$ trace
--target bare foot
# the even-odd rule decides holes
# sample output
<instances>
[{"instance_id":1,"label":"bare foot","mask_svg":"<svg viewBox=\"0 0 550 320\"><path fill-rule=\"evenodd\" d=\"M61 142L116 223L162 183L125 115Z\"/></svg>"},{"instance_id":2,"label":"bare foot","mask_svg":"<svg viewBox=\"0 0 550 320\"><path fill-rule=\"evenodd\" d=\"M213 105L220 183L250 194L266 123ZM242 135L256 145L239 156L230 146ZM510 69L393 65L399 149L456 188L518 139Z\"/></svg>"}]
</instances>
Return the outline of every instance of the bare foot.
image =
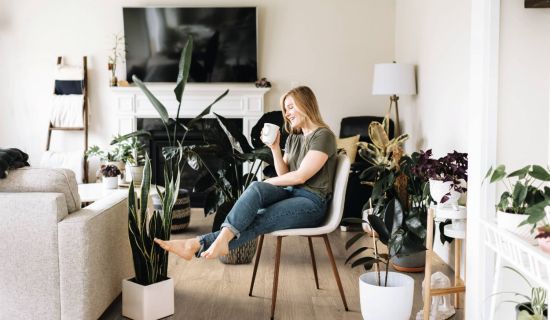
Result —
<instances>
[{"instance_id":1,"label":"bare foot","mask_svg":"<svg viewBox=\"0 0 550 320\"><path fill-rule=\"evenodd\" d=\"M186 260L191 260L196 252L200 249L200 243L198 238L194 238L182 240L177 240L165 241L155 238L154 240L161 248L165 250L173 253Z\"/></svg>"},{"instance_id":2,"label":"bare foot","mask_svg":"<svg viewBox=\"0 0 550 320\"><path fill-rule=\"evenodd\" d=\"M201 257L203 257L206 259L214 259L220 256L224 256L228 254L229 252L228 242L223 239L219 238L217 238L207 250L201 253Z\"/></svg>"},{"instance_id":3,"label":"bare foot","mask_svg":"<svg viewBox=\"0 0 550 320\"><path fill-rule=\"evenodd\" d=\"M214 242L210 246L207 250L201 253L201 257L203 257L206 259L214 259L220 256L224 256L229 253L229 249L228 245L230 241L234 238L233 232L228 228L224 227Z\"/></svg>"}]
</instances>

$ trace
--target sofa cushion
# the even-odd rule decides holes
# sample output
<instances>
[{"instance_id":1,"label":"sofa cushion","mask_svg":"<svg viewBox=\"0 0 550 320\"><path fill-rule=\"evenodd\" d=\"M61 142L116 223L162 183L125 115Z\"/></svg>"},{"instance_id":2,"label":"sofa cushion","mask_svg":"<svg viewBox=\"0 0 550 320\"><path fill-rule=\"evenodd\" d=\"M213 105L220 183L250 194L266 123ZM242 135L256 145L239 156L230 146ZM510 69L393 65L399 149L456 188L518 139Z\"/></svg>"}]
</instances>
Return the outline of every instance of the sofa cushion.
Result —
<instances>
[{"instance_id":1,"label":"sofa cushion","mask_svg":"<svg viewBox=\"0 0 550 320\"><path fill-rule=\"evenodd\" d=\"M78 188L74 172L67 169L25 167L15 170L10 170L6 179L0 179L0 192L54 192L64 194L67 207L69 213L79 210L81 206L80 197L78 193Z\"/></svg>"}]
</instances>

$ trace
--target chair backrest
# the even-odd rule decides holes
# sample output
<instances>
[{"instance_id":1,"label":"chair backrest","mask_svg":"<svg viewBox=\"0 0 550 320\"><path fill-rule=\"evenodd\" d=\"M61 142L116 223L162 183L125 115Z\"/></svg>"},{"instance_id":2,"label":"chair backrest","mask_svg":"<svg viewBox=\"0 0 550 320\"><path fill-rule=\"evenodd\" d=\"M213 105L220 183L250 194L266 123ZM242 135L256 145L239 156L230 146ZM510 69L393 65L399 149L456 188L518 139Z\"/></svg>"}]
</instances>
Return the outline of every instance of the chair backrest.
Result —
<instances>
[{"instance_id":1,"label":"chair backrest","mask_svg":"<svg viewBox=\"0 0 550 320\"><path fill-rule=\"evenodd\" d=\"M334 177L333 192L333 196L326 213L326 219L324 225L330 229L328 233L334 231L339 225L342 218L344 208L344 204L350 168L350 159L345 155L337 155L336 173Z\"/></svg>"}]
</instances>

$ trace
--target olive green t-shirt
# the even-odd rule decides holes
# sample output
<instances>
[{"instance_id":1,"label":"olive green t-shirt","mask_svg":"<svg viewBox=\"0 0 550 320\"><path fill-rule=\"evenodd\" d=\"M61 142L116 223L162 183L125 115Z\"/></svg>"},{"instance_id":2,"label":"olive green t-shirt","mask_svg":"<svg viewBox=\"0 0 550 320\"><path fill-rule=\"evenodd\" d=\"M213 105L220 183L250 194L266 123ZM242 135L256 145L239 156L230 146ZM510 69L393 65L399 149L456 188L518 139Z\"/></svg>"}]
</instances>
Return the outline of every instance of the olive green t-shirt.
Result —
<instances>
[{"instance_id":1,"label":"olive green t-shirt","mask_svg":"<svg viewBox=\"0 0 550 320\"><path fill-rule=\"evenodd\" d=\"M314 150L323 152L328 155L328 159L320 170L303 184L299 186L304 188L317 194L324 198L332 194L332 187L335 170L336 160L336 138L330 129L321 127L306 136L302 134L290 134L286 142L285 149L285 153L287 156L289 168L290 171L296 171L299 167L303 159L309 150Z\"/></svg>"}]
</instances>

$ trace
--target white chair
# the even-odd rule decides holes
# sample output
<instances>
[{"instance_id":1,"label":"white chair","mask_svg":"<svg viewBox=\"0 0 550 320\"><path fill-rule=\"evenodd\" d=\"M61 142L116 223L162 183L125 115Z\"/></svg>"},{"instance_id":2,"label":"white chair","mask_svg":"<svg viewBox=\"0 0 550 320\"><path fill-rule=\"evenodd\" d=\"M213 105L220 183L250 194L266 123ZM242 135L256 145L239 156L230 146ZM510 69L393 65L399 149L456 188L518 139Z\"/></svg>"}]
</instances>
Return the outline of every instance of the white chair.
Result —
<instances>
[{"instance_id":1,"label":"white chair","mask_svg":"<svg viewBox=\"0 0 550 320\"><path fill-rule=\"evenodd\" d=\"M333 197L326 212L326 220L321 226L314 228L289 229L272 232L269 235L277 237L275 263L272 295L271 318L273 320L276 301L281 250L282 238L288 236L307 236L308 240L313 270L317 289L319 289L319 285L315 259L311 237L322 237L324 240L333 271L346 312L348 308L343 289L332 251L329 243L328 234L334 231L339 225L342 217L348 177L349 177L350 161L346 155L337 155L337 162L335 177L334 176ZM259 245L257 251L250 289L249 296L252 296L253 287L260 258L264 238L261 234Z\"/></svg>"}]
</instances>

